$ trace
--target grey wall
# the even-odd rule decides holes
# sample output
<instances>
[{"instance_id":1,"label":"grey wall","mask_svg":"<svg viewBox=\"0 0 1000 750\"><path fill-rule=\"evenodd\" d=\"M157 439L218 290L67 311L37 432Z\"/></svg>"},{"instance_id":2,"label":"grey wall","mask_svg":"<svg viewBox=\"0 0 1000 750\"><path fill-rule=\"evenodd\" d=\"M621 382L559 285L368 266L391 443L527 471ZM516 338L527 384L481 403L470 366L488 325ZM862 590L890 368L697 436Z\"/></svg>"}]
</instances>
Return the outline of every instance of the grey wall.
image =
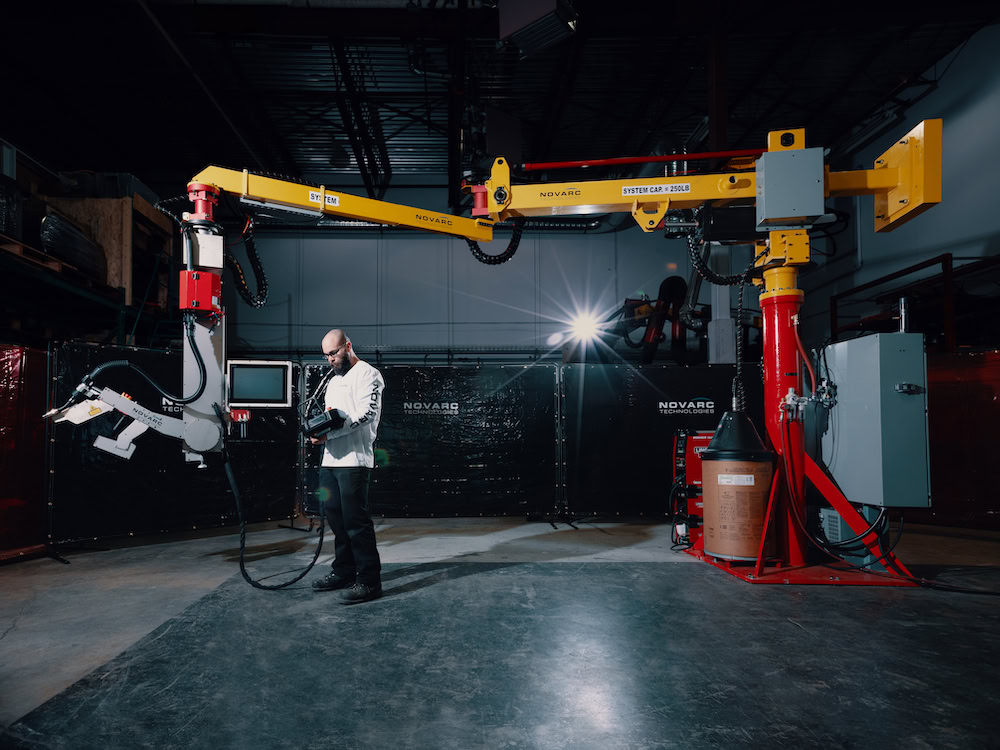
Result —
<instances>
[{"instance_id":1,"label":"grey wall","mask_svg":"<svg viewBox=\"0 0 1000 750\"><path fill-rule=\"evenodd\" d=\"M332 326L344 327L358 346L428 346L447 347L492 346L543 347L551 333L565 329L567 320L578 310L612 311L627 297L645 293L655 298L661 281L668 275L689 276L686 243L630 228L617 232L583 234L525 233L514 259L500 266L487 266L473 259L465 241L431 234L385 230L258 234L257 246L268 275L271 299L263 309L250 309L237 298L233 283L225 283L231 349L318 351L320 337ZM482 248L493 255L506 248L510 234L498 232L498 239ZM709 301L708 289L703 289L702 300ZM242 249L236 247L237 257L243 259Z\"/></svg>"},{"instance_id":2,"label":"grey wall","mask_svg":"<svg viewBox=\"0 0 1000 750\"><path fill-rule=\"evenodd\" d=\"M871 168L876 158L922 119L943 117L943 202L893 232L874 234L872 196L845 201L856 213L858 226L838 239L842 251L831 261L803 274L802 285L808 291L803 316L806 345L818 345L829 333L828 302L830 295L943 253L954 253L958 264L1000 252L1000 212L997 208L996 189L990 182L1000 161L1000 61L995 53L1000 46L1000 26L994 25L979 31L962 49L952 52L924 75L934 80L947 68L936 90L908 110L904 122L852 157L853 168Z\"/></svg>"}]
</instances>

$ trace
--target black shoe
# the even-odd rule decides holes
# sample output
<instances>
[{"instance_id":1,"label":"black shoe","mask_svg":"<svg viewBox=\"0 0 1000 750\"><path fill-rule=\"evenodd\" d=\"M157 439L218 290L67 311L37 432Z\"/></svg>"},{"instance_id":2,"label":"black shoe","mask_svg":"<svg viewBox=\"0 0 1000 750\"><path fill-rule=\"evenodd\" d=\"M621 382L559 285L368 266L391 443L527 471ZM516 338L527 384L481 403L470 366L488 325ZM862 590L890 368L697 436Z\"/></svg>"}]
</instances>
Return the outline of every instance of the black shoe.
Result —
<instances>
[{"instance_id":1,"label":"black shoe","mask_svg":"<svg viewBox=\"0 0 1000 750\"><path fill-rule=\"evenodd\" d=\"M380 584L370 585L358 582L341 592L340 597L340 603L345 604L351 604L369 601L380 597L382 593L382 588Z\"/></svg>"},{"instance_id":2,"label":"black shoe","mask_svg":"<svg viewBox=\"0 0 1000 750\"><path fill-rule=\"evenodd\" d=\"M328 591L341 589L345 589L353 585L353 580L345 577L338 576L332 572L322 578L312 582L312 589L319 591Z\"/></svg>"}]
</instances>

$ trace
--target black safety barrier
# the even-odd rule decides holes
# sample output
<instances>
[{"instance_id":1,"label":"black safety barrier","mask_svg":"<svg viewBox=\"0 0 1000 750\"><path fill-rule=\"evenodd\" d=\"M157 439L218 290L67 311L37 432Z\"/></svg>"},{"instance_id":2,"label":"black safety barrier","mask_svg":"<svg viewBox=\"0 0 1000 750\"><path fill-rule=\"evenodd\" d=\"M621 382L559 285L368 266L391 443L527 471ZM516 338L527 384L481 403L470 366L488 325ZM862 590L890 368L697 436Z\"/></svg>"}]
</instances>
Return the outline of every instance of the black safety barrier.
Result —
<instances>
[{"instance_id":1,"label":"black safety barrier","mask_svg":"<svg viewBox=\"0 0 1000 750\"><path fill-rule=\"evenodd\" d=\"M723 412L730 408L734 365L492 365L476 366L381 366L386 383L370 498L374 514L400 517L481 516L607 516L663 518L668 514L674 436L679 429L714 430ZM97 435L113 437L125 426L120 414L110 412L80 425L54 424L50 458L50 540L55 543L115 536L234 525L236 508L221 465L211 459L206 470L184 460L179 441L149 430L137 438L133 457L127 461L92 447ZM298 509L315 518L320 512L315 490L322 448L301 443L298 412L294 409L253 409L249 424L232 426L228 440L234 468L239 477L247 520L287 519ZM62 403L84 374L103 361L128 359L154 375L168 392L181 393L181 352L69 343L56 349L53 403ZM178 414L147 382L130 370L122 368L101 375L98 384L124 392L156 412ZM762 433L760 368L744 367L750 415ZM294 382L311 395L328 367L317 363L295 365Z\"/></svg>"},{"instance_id":2,"label":"black safety barrier","mask_svg":"<svg viewBox=\"0 0 1000 750\"><path fill-rule=\"evenodd\" d=\"M96 436L115 437L129 420L116 412L103 414L80 425L63 422L52 426L49 492L51 507L50 538L56 543L125 535L177 531L232 525L237 521L234 502L220 461L209 455L207 469L185 461L179 440L149 429L135 440L136 450L128 461L93 447ZM234 465L241 476L246 516L250 522L289 517L295 501L298 475L297 417L294 409L251 410L254 419L244 428L234 425L228 442ZM182 357L180 352L70 343L57 349L54 367L55 378L52 403L62 404L83 376L100 363L125 358L152 374L168 393L182 393ZM118 368L99 375L95 385L127 393L133 400L157 413L180 417L180 408L166 402L149 383L128 368Z\"/></svg>"},{"instance_id":3,"label":"black safety barrier","mask_svg":"<svg viewBox=\"0 0 1000 750\"><path fill-rule=\"evenodd\" d=\"M557 367L553 365L494 365L486 366L385 366L380 368L386 383L375 455L376 465L370 495L374 513L392 516L482 516L552 514L556 500ZM312 446L306 453L306 511L314 515L318 510L315 490L322 449ZM307 389L311 395L327 367L313 364L306 369Z\"/></svg>"},{"instance_id":4,"label":"black safety barrier","mask_svg":"<svg viewBox=\"0 0 1000 750\"><path fill-rule=\"evenodd\" d=\"M564 397L563 401L566 472L566 508L572 516L611 515L663 518L669 514L668 499L672 479L673 437L681 429L714 431L723 413L731 408L734 365L597 365L580 364L563 366ZM763 391L759 367L744 365L744 376L750 417L763 435Z\"/></svg>"}]
</instances>

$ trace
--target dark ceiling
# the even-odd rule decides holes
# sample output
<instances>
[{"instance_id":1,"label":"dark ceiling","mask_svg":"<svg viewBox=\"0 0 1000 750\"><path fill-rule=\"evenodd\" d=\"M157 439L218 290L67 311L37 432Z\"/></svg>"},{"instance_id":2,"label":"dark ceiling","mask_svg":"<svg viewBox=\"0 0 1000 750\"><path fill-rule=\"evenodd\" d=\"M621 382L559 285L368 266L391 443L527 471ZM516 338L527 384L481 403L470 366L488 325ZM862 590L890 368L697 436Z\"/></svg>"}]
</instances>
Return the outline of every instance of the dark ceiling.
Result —
<instances>
[{"instance_id":1,"label":"dark ceiling","mask_svg":"<svg viewBox=\"0 0 1000 750\"><path fill-rule=\"evenodd\" d=\"M870 136L904 118L908 104L932 90L948 64L933 67L983 26L999 20L992 4L954 4L935 22L885 7L857 14L832 11L788 14L741 5L574 0L577 31L547 49L528 54L497 37L504 1L451 0L206 3L148 1L36 5L6 18L0 50L4 74L0 136L53 169L132 172L163 196L180 194L188 179L209 163L273 172L378 195L388 184L447 185L453 206L461 176L488 163L491 150L530 161L643 155L673 151L763 147L769 129L805 126L810 145L846 146L863 125Z\"/></svg>"}]
</instances>

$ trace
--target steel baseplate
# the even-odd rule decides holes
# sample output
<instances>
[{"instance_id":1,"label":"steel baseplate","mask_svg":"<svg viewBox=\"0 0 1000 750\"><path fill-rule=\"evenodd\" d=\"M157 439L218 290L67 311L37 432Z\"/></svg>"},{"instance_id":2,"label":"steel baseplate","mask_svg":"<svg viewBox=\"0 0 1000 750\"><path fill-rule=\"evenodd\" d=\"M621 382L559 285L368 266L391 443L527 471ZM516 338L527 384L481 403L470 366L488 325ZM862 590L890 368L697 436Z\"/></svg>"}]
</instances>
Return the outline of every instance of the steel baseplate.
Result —
<instances>
[{"instance_id":1,"label":"steel baseplate","mask_svg":"<svg viewBox=\"0 0 1000 750\"><path fill-rule=\"evenodd\" d=\"M912 587L919 586L915 582L907 579L894 577L889 574L875 574L851 569L842 563L793 567L771 564L765 564L759 576L754 574L755 564L747 562L734 562L709 556L701 549L692 548L684 551L700 560L747 582L756 584L817 585L850 585Z\"/></svg>"}]
</instances>

